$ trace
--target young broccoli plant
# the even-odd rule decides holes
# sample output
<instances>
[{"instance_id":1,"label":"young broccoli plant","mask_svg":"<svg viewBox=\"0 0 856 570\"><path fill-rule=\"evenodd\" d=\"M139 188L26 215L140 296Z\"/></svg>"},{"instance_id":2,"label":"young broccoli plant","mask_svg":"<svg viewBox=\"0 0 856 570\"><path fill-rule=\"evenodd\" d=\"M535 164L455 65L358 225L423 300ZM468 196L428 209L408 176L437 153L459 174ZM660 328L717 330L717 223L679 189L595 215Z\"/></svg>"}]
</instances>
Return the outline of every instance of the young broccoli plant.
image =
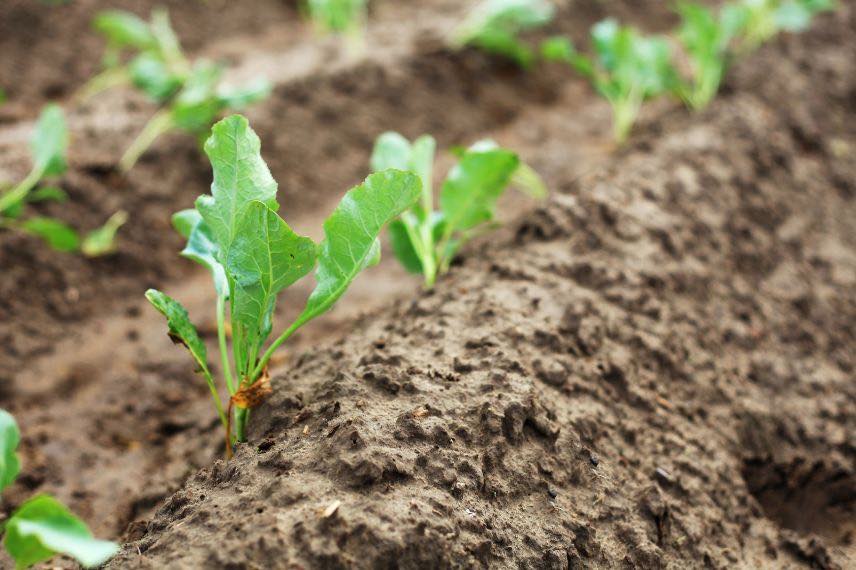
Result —
<instances>
[{"instance_id":1,"label":"young broccoli plant","mask_svg":"<svg viewBox=\"0 0 856 570\"><path fill-rule=\"evenodd\" d=\"M634 28L619 25L615 20L607 19L596 24L592 30L592 42L596 53L593 59L577 52L569 39L562 37L549 38L542 46L542 54L546 59L568 63L578 72L590 80L597 92L607 99L613 109L613 131L615 139L621 144L626 140L637 118L644 101L666 93L673 88L676 80L676 72L672 64L670 46L666 38L641 36Z\"/></svg>"},{"instance_id":2,"label":"young broccoli plant","mask_svg":"<svg viewBox=\"0 0 856 570\"><path fill-rule=\"evenodd\" d=\"M522 33L545 25L551 21L554 15L554 6L547 0L484 0L473 9L465 20L454 32L451 41L452 46L459 49L465 46L473 46L511 59L523 67L530 67L535 59L535 51L519 38Z\"/></svg>"},{"instance_id":3,"label":"young broccoli plant","mask_svg":"<svg viewBox=\"0 0 856 570\"><path fill-rule=\"evenodd\" d=\"M117 86L132 85L139 89L155 102L163 103L179 90L190 71L190 65L182 51L177 38L170 24L168 14L165 9L154 9L151 15L151 21L147 22L132 13L120 10L110 10L99 13L93 22L93 27L106 38L107 46L102 61L102 71L84 85L76 95L77 100L84 101L99 93Z\"/></svg>"},{"instance_id":4,"label":"young broccoli plant","mask_svg":"<svg viewBox=\"0 0 856 570\"><path fill-rule=\"evenodd\" d=\"M82 238L72 227L56 219L42 216L23 217L27 204L39 202L55 201L62 202L69 197L57 186L41 185L44 180L62 175L67 169L66 155L68 144L68 131L62 110L57 105L49 105L43 110L37 123L31 146L33 166L24 180L0 195L0 229L24 232L40 237L53 249L66 252L79 251L90 258L113 252L116 233L128 218L124 211L116 212L102 227L91 232Z\"/></svg>"},{"instance_id":5,"label":"young broccoli plant","mask_svg":"<svg viewBox=\"0 0 856 570\"><path fill-rule=\"evenodd\" d=\"M324 225L325 238L320 245L293 232L278 213L277 186L260 154L260 141L243 116L233 115L216 124L204 148L213 166L212 194L200 196L194 209L180 212L173 218L175 227L188 241L182 255L206 267L212 274L216 295L216 315L221 368L230 398L226 407L222 404L204 345L183 306L160 291L149 290L145 296L167 319L170 337L187 347L207 382L225 431L228 452L234 441L245 441L249 409L256 406L270 391L267 366L276 349L305 324L330 309L360 272L380 260L379 235L383 226L413 206L420 194L419 177L407 172L388 170L369 176L363 183L349 191ZM278 294L314 269L317 284L300 316L271 343L266 343L273 329L273 314ZM231 359L228 350L226 321L228 309L232 342Z\"/></svg>"},{"instance_id":6,"label":"young broccoli plant","mask_svg":"<svg viewBox=\"0 0 856 570\"><path fill-rule=\"evenodd\" d=\"M112 542L95 539L84 522L72 514L62 503L47 495L38 495L23 503L2 525L4 533L3 543L7 552L15 562L16 568L22 569L27 568L58 555L70 556L87 568L101 565L118 552L118 545ZM19 474L20 462L16 451L20 441L20 433L14 418L4 410L0 409L0 492L12 484Z\"/></svg>"},{"instance_id":7,"label":"young broccoli plant","mask_svg":"<svg viewBox=\"0 0 856 570\"><path fill-rule=\"evenodd\" d=\"M432 288L439 274L445 272L458 251L465 242L491 227L496 203L508 186L515 186L535 197L544 197L548 191L539 176L514 153L500 147L491 140L480 141L467 149L454 149L459 161L451 170L441 188L439 211L435 211L432 183L432 173L436 148L435 140L427 134L411 142L398 133L388 132L381 135L376 141L371 160L371 169L376 172L391 168L411 171L421 178L421 200L388 225L391 243L395 255L408 271L423 275L425 287Z\"/></svg>"},{"instance_id":8,"label":"young broccoli plant","mask_svg":"<svg viewBox=\"0 0 856 570\"><path fill-rule=\"evenodd\" d=\"M306 13L319 32L355 35L359 35L367 19L367 0L306 0Z\"/></svg>"},{"instance_id":9,"label":"young broccoli plant","mask_svg":"<svg viewBox=\"0 0 856 570\"><path fill-rule=\"evenodd\" d=\"M166 105L153 116L120 160L119 165L122 171L127 172L133 167L139 158L160 135L175 129L185 131L202 140L207 136L211 126L220 114L228 110L241 110L267 97L271 88L266 80L256 80L241 88L230 87L222 83L223 67L212 62L201 60L196 63L185 80L180 91L168 101Z\"/></svg>"},{"instance_id":10,"label":"young broccoli plant","mask_svg":"<svg viewBox=\"0 0 856 570\"><path fill-rule=\"evenodd\" d=\"M739 13L729 7L724 8L717 15L710 9L701 5L689 2L682 2L676 7L682 20L676 34L688 61L690 78L676 82L675 88L678 95L691 109L698 110L707 107L718 91L731 55L731 44L740 31L743 20Z\"/></svg>"},{"instance_id":11,"label":"young broccoli plant","mask_svg":"<svg viewBox=\"0 0 856 570\"><path fill-rule=\"evenodd\" d=\"M726 5L723 9L731 14L731 18L739 23L740 35L740 52L745 53L755 49L782 31L801 31L807 28L815 15L821 12L835 9L836 4L835 0L737 0L732 4Z\"/></svg>"}]
</instances>

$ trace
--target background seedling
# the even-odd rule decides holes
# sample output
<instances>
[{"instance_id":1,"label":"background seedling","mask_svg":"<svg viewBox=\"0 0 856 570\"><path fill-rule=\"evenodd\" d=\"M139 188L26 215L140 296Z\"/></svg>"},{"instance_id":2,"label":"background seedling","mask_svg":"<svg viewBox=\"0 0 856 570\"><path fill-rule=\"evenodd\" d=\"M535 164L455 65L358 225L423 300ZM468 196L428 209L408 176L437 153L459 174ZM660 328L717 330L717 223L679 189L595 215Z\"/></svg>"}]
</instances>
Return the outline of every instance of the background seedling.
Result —
<instances>
[{"instance_id":1,"label":"background seedling","mask_svg":"<svg viewBox=\"0 0 856 570\"><path fill-rule=\"evenodd\" d=\"M451 41L452 46L456 48L471 46L512 59L523 67L529 67L535 60L535 51L519 38L522 33L545 25L551 21L554 15L554 6L547 0L485 0L475 6L460 26L454 31Z\"/></svg>"},{"instance_id":2,"label":"background seedling","mask_svg":"<svg viewBox=\"0 0 856 570\"><path fill-rule=\"evenodd\" d=\"M391 168L411 171L421 178L421 200L389 225L390 239L395 255L408 271L424 275L425 287L433 287L438 275L446 271L459 249L465 242L491 227L496 201L510 185L516 185L531 195L541 197L546 196L546 188L538 175L512 152L501 148L492 141L482 141L467 149L453 149L459 160L449 173L441 188L439 211L435 211L432 183L432 172L436 148L435 140L427 135L418 138L412 143L398 133L388 132L377 138L371 160L371 169L376 172Z\"/></svg>"},{"instance_id":3,"label":"background seedling","mask_svg":"<svg viewBox=\"0 0 856 570\"><path fill-rule=\"evenodd\" d=\"M16 568L23 569L61 554L70 556L86 567L98 566L110 559L118 550L118 545L112 542L95 539L83 521L72 514L62 503L47 495L38 495L23 503L3 524L3 545L15 562ZM19 429L13 417L4 410L0 409L0 492L14 482L20 470L20 462L16 451L20 441Z\"/></svg>"},{"instance_id":4,"label":"background seedling","mask_svg":"<svg viewBox=\"0 0 856 570\"><path fill-rule=\"evenodd\" d=\"M562 37L551 38L542 44L542 54L548 60L565 62L591 81L597 92L609 101L613 112L613 131L615 139L620 143L626 140L638 116L642 103L646 100L663 94L673 89L676 81L676 73L671 61L671 50L668 42L665 38L653 36L649 37L643 36L631 27L621 26L614 20L608 19L600 22L593 27L591 35L595 54L593 59L577 52L569 39Z\"/></svg>"},{"instance_id":5,"label":"background seedling","mask_svg":"<svg viewBox=\"0 0 856 570\"><path fill-rule=\"evenodd\" d=\"M195 208L175 214L174 227L189 240L182 254L211 271L217 296L216 311L220 360L230 398L227 406L222 405L204 346L184 307L156 289L147 291L146 297L167 319L171 338L187 347L209 386L225 431L228 450L234 440L245 441L245 429L248 413L270 391L266 367L275 350L305 324L325 312L342 296L357 274L380 260L379 235L384 225L414 205L420 194L419 177L407 172L388 170L370 176L360 185L350 190L324 225L325 239L320 245L293 232L278 214L277 186L261 156L259 140L244 117L234 115L217 123L204 147L214 171L212 194L199 197ZM268 346L277 294L316 268L316 284L301 315ZM232 335L231 361L228 350L226 327L227 303ZM234 407L234 434L231 427Z\"/></svg>"},{"instance_id":6,"label":"background seedling","mask_svg":"<svg viewBox=\"0 0 856 570\"><path fill-rule=\"evenodd\" d=\"M211 126L220 114L228 110L240 110L267 97L270 92L270 84L264 80L257 80L240 89L227 86L222 82L223 68L211 62L203 60L196 63L184 83L181 90L159 111L154 115L122 157L119 163L120 169L125 172L129 171L140 157L158 137L171 130L178 129L189 133L201 139L207 136Z\"/></svg>"},{"instance_id":7,"label":"background seedling","mask_svg":"<svg viewBox=\"0 0 856 570\"><path fill-rule=\"evenodd\" d=\"M76 230L54 218L35 216L24 219L23 214L28 203L51 201L64 201L68 198L65 192L54 186L39 186L44 179L62 175L67 169L66 155L68 144L68 131L62 110L57 105L49 105L43 111L37 123L31 146L33 165L30 172L22 182L0 195L0 229L23 231L42 238L53 249L66 252L79 251L90 258L113 252L116 233L127 219L127 214L120 211L113 215L104 226L88 234L82 240Z\"/></svg>"},{"instance_id":8,"label":"background seedling","mask_svg":"<svg viewBox=\"0 0 856 570\"><path fill-rule=\"evenodd\" d=\"M103 70L88 82L76 95L77 100L84 101L105 90L122 85L134 85L154 101L161 103L165 101L180 89L190 71L190 66L181 49L177 38L170 24L168 14L165 9L154 9L149 23L132 13L120 10L112 10L99 13L93 22L93 27L106 38L107 46L102 61ZM130 53L127 59L122 57Z\"/></svg>"},{"instance_id":9,"label":"background seedling","mask_svg":"<svg viewBox=\"0 0 856 570\"><path fill-rule=\"evenodd\" d=\"M676 85L677 94L689 107L695 110L703 109L710 103L717 93L730 59L732 43L739 33L744 21L742 15L731 6L724 7L718 14L705 6L688 2L682 2L676 7L681 18L681 23L677 31L677 36L689 65L689 79L680 81Z\"/></svg>"},{"instance_id":10,"label":"background seedling","mask_svg":"<svg viewBox=\"0 0 856 570\"><path fill-rule=\"evenodd\" d=\"M319 32L324 33L342 33L359 35L367 19L367 0L306 0L305 8L308 16Z\"/></svg>"},{"instance_id":11,"label":"background seedling","mask_svg":"<svg viewBox=\"0 0 856 570\"><path fill-rule=\"evenodd\" d=\"M807 28L816 14L824 11L833 10L836 5L835 0L738 0L724 9L733 12L733 18L740 22L741 35L740 42L740 50L742 54L753 50L770 39L781 31L801 31Z\"/></svg>"}]
</instances>

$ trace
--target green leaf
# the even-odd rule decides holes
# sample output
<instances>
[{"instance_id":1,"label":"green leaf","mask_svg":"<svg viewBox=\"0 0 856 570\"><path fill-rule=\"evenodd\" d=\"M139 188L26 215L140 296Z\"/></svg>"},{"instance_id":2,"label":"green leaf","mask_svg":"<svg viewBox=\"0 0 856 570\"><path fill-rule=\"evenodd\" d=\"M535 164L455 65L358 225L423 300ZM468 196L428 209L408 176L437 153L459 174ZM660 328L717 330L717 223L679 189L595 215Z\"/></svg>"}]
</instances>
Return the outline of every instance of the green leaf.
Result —
<instances>
[{"instance_id":1,"label":"green leaf","mask_svg":"<svg viewBox=\"0 0 856 570\"><path fill-rule=\"evenodd\" d=\"M118 229L127 222L128 216L125 211L118 211L111 216L103 226L89 233L84 239L81 245L81 250L83 254L89 257L96 257L105 255L115 251L115 239Z\"/></svg>"},{"instance_id":2,"label":"green leaf","mask_svg":"<svg viewBox=\"0 0 856 570\"><path fill-rule=\"evenodd\" d=\"M392 169L407 171L412 169L412 149L411 144L407 139L397 132L385 132L376 139L372 154L370 161L370 167L373 172L379 172L383 170Z\"/></svg>"},{"instance_id":3,"label":"green leaf","mask_svg":"<svg viewBox=\"0 0 856 570\"><path fill-rule=\"evenodd\" d=\"M223 106L217 95L217 90L223 71L222 67L209 61L201 60L195 65L186 79L183 87L176 97L171 109L171 116L176 127L194 133L204 132L216 118L217 114L222 110Z\"/></svg>"},{"instance_id":4,"label":"green leaf","mask_svg":"<svg viewBox=\"0 0 856 570\"><path fill-rule=\"evenodd\" d=\"M237 88L221 87L218 92L218 97L220 105L223 109L229 109L239 111L244 109L252 104L262 100L268 97L272 90L271 83L262 78L258 78L246 86L241 88Z\"/></svg>"},{"instance_id":5,"label":"green leaf","mask_svg":"<svg viewBox=\"0 0 856 570\"><path fill-rule=\"evenodd\" d=\"M40 202L49 201L64 202L68 200L68 194L60 188L52 186L44 186L28 194L27 199L28 202Z\"/></svg>"},{"instance_id":6,"label":"green leaf","mask_svg":"<svg viewBox=\"0 0 856 570\"><path fill-rule=\"evenodd\" d=\"M407 227L401 219L391 221L388 227L390 242L394 255L408 272L420 275L423 271L423 265L410 238Z\"/></svg>"},{"instance_id":7,"label":"green leaf","mask_svg":"<svg viewBox=\"0 0 856 570\"><path fill-rule=\"evenodd\" d=\"M187 310L177 301L156 289L149 289L145 295L151 304L166 317L169 330L169 335L175 343L182 344L187 348L202 371L208 371L207 358L207 350L196 329L190 320Z\"/></svg>"},{"instance_id":8,"label":"green leaf","mask_svg":"<svg viewBox=\"0 0 856 570\"><path fill-rule=\"evenodd\" d=\"M310 17L315 24L324 31L341 32L351 30L361 25L365 18L367 0L308 0L307 5Z\"/></svg>"},{"instance_id":9,"label":"green leaf","mask_svg":"<svg viewBox=\"0 0 856 570\"><path fill-rule=\"evenodd\" d=\"M65 158L68 145L68 133L64 116L61 108L53 103L44 108L37 123L31 147L35 169L45 176L55 176L64 173L67 167Z\"/></svg>"},{"instance_id":10,"label":"green leaf","mask_svg":"<svg viewBox=\"0 0 856 570\"><path fill-rule=\"evenodd\" d=\"M182 86L182 78L174 74L160 57L150 52L144 52L132 60L128 70L133 84L153 100L157 102L164 102L175 93Z\"/></svg>"},{"instance_id":11,"label":"green leaf","mask_svg":"<svg viewBox=\"0 0 856 570\"><path fill-rule=\"evenodd\" d=\"M190 208L174 213L171 219L173 226L180 235L186 239L190 238L192 232L198 223L202 221L201 214L194 208Z\"/></svg>"},{"instance_id":12,"label":"green leaf","mask_svg":"<svg viewBox=\"0 0 856 570\"><path fill-rule=\"evenodd\" d=\"M245 208L254 201L260 201L273 211L279 210L276 199L277 185L260 154L261 143L258 137L249 126L247 119L239 115L233 115L222 120L213 127L211 135L204 147L212 165L214 178L211 188L212 194L201 196L196 203L196 207L205 221L218 248L218 259L225 265L232 245L238 234L238 226Z\"/></svg>"},{"instance_id":13,"label":"green leaf","mask_svg":"<svg viewBox=\"0 0 856 570\"><path fill-rule=\"evenodd\" d=\"M454 232L467 230L492 219L496 202L507 186L519 164L519 158L513 153L507 150L498 149L484 152L467 152L460 161L450 172L441 189L440 202L446 225L445 235L450 236Z\"/></svg>"},{"instance_id":14,"label":"green leaf","mask_svg":"<svg viewBox=\"0 0 856 570\"><path fill-rule=\"evenodd\" d=\"M210 229L200 216L191 231L186 245L180 255L209 269L211 273L217 295L225 299L230 298L230 288L225 269L218 259L218 247L214 240ZM189 210L197 214L196 210Z\"/></svg>"},{"instance_id":15,"label":"green leaf","mask_svg":"<svg viewBox=\"0 0 856 570\"><path fill-rule=\"evenodd\" d=\"M551 2L544 0L484 0L474 8L454 34L454 44L459 45L472 45L493 53L499 54L510 58L524 66L529 66L534 58L533 51L517 38L521 33L547 24L553 17L555 9Z\"/></svg>"},{"instance_id":16,"label":"green leaf","mask_svg":"<svg viewBox=\"0 0 856 570\"><path fill-rule=\"evenodd\" d=\"M50 247L58 251L66 252L75 251L79 248L80 242L80 238L75 230L61 221L52 218L42 217L34 217L26 220L21 223L21 228L31 234L39 237L46 241Z\"/></svg>"},{"instance_id":17,"label":"green leaf","mask_svg":"<svg viewBox=\"0 0 856 570\"><path fill-rule=\"evenodd\" d=\"M20 440L20 433L16 422L11 414L4 410L0 409L0 492L14 482L20 470L20 461L16 453Z\"/></svg>"},{"instance_id":18,"label":"green leaf","mask_svg":"<svg viewBox=\"0 0 856 570\"><path fill-rule=\"evenodd\" d=\"M49 559L57 554L64 554L74 558L85 567L93 567L104 563L118 552L118 545L112 542L95 539L85 524L58 501L50 496L40 495L25 502L6 523L5 528L4 546L15 561L17 568L26 568Z\"/></svg>"},{"instance_id":19,"label":"green leaf","mask_svg":"<svg viewBox=\"0 0 856 570\"><path fill-rule=\"evenodd\" d=\"M418 177L412 173L393 170L386 170L371 175L360 185L347 192L334 212L324 223L325 240L321 244L316 275L317 284L309 298L305 308L292 327L296 328L328 310L344 293L351 283L362 270L376 261L379 252L378 237L383 227L413 206L420 196L420 182Z\"/></svg>"},{"instance_id":20,"label":"green leaf","mask_svg":"<svg viewBox=\"0 0 856 570\"><path fill-rule=\"evenodd\" d=\"M237 225L235 239L226 260L226 270L235 284L232 312L232 326L242 328L240 336L252 347L260 347L271 331L271 317L278 293L310 272L314 267L318 251L315 243L309 238L298 236L277 213L261 202L253 201L243 210Z\"/></svg>"},{"instance_id":21,"label":"green leaf","mask_svg":"<svg viewBox=\"0 0 856 570\"><path fill-rule=\"evenodd\" d=\"M120 10L109 10L100 12L93 21L93 25L96 30L106 37L112 46L118 48L131 47L143 50L156 46L156 40L147 23L137 16L129 12Z\"/></svg>"}]
</instances>

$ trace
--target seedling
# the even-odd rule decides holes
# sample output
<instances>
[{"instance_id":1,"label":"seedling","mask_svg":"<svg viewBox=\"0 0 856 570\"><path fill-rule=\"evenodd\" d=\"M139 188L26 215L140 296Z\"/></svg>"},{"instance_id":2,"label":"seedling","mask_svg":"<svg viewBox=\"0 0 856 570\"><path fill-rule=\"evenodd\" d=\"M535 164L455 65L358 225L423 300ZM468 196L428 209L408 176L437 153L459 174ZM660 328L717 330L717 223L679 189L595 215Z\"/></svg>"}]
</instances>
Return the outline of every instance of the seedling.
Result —
<instances>
[{"instance_id":1,"label":"seedling","mask_svg":"<svg viewBox=\"0 0 856 570\"><path fill-rule=\"evenodd\" d=\"M594 58L590 58L577 52L570 40L564 37L556 37L549 39L542 44L542 54L548 60L565 62L591 81L597 92L609 101L613 111L613 132L615 138L620 144L626 140L637 118L643 101L666 93L675 86L676 72L671 62L671 50L667 39L657 36L643 37L633 28L619 25L615 20L609 19L600 22L593 27L591 35L595 53Z\"/></svg>"},{"instance_id":2,"label":"seedling","mask_svg":"<svg viewBox=\"0 0 856 570\"><path fill-rule=\"evenodd\" d=\"M241 88L235 88L224 85L221 80L224 69L220 66L208 61L202 60L196 63L184 82L181 91L169 101L167 105L154 115L122 157L119 164L121 170L127 172L133 167L139 158L158 137L173 129L183 130L201 139L208 134L210 127L221 113L228 110L241 110L267 97L271 88L266 80L257 80Z\"/></svg>"},{"instance_id":3,"label":"seedling","mask_svg":"<svg viewBox=\"0 0 856 570\"><path fill-rule=\"evenodd\" d=\"M377 138L371 160L371 169L376 172L391 168L411 171L421 178L421 200L388 225L394 254L408 271L423 275L426 288L432 288L438 275L447 271L456 254L464 243L492 227L496 202L509 186L516 186L535 197L544 197L547 191L539 176L514 153L500 147L492 141L481 141L467 149L454 149L460 161L452 168L442 186L440 194L440 210L435 212L432 182L432 175L436 146L434 138L425 134L411 143L398 133L388 132Z\"/></svg>"},{"instance_id":4,"label":"seedling","mask_svg":"<svg viewBox=\"0 0 856 570\"><path fill-rule=\"evenodd\" d=\"M165 9L154 9L151 15L151 21L147 22L132 13L120 10L110 10L99 13L93 22L93 27L106 38L107 46L102 61L102 71L88 82L75 96L80 101L84 101L105 90L122 85L133 85L157 103L164 103L179 90L190 72L190 65L182 51L177 38L170 24L168 14ZM130 53L127 59L122 57Z\"/></svg>"},{"instance_id":5,"label":"seedling","mask_svg":"<svg viewBox=\"0 0 856 570\"><path fill-rule=\"evenodd\" d=\"M37 123L31 147L33 165L30 172L23 181L0 195L0 229L21 231L40 237L53 249L66 252L80 251L89 258L111 253L115 248L115 237L118 230L127 220L127 214L122 211L115 213L102 227L91 232L81 239L77 231L65 223L53 218L34 216L24 219L23 214L28 203L50 201L65 201L68 197L65 192L55 186L41 185L44 180L62 175L67 169L66 155L68 144L68 131L62 110L57 105L49 105L43 111Z\"/></svg>"},{"instance_id":6,"label":"seedling","mask_svg":"<svg viewBox=\"0 0 856 570\"><path fill-rule=\"evenodd\" d=\"M61 503L52 497L42 494L34 497L22 504L3 524L4 537L3 541L5 549L15 562L16 569L24 569L60 554L70 556L87 568L101 565L118 552L118 545L112 542L95 539L84 522L75 516ZM0 409L0 491L12 484L20 471L20 461L16 451L20 441L20 433L14 418L4 410Z\"/></svg>"},{"instance_id":7,"label":"seedling","mask_svg":"<svg viewBox=\"0 0 856 570\"><path fill-rule=\"evenodd\" d=\"M104 58L104 70L87 84L78 95L78 100L84 100L99 92L120 85L133 85L162 107L151 119L121 158L119 165L122 171L127 172L158 137L173 129L183 130L201 139L207 136L210 127L220 114L228 109L241 110L266 97L270 91L270 86L265 80L257 80L239 88L226 86L222 81L223 67L204 59L191 64L184 55L177 37L170 24L167 12L159 8L152 11L151 22L146 22L132 13L118 10L102 12L95 18L94 27L107 38L107 48ZM125 52L132 52L130 59L122 59Z\"/></svg>"},{"instance_id":8,"label":"seedling","mask_svg":"<svg viewBox=\"0 0 856 570\"><path fill-rule=\"evenodd\" d=\"M324 222L325 239L320 245L295 233L278 214L277 186L260 154L260 141L243 116L233 115L216 124L204 148L213 166L212 194L200 196L194 209L179 212L172 219L177 230L189 240L181 255L206 267L212 274L216 296L216 315L221 368L230 397L226 407L221 401L205 347L187 313L179 303L158 290L148 290L146 297L167 319L170 336L189 350L209 386L225 432L228 453L234 441L246 441L245 428L250 408L257 406L270 391L267 366L275 351L303 325L330 309L360 272L380 260L379 234L386 224L413 206L420 194L419 178L411 173L389 170L370 175L363 183L347 192L333 214ZM316 268L316 285L303 311L290 326L268 345L277 294ZM227 349L226 309L227 303L232 339L231 360Z\"/></svg>"},{"instance_id":9,"label":"seedling","mask_svg":"<svg viewBox=\"0 0 856 570\"><path fill-rule=\"evenodd\" d=\"M677 9L682 21L677 31L677 35L689 64L690 79L676 82L676 93L691 108L697 111L708 106L717 93L730 59L732 43L743 25L743 16L731 6L723 8L717 15L710 9L701 5L688 2L678 4Z\"/></svg>"},{"instance_id":10,"label":"seedling","mask_svg":"<svg viewBox=\"0 0 856 570\"><path fill-rule=\"evenodd\" d=\"M454 31L451 41L452 46L457 49L467 46L473 46L511 59L523 67L530 67L535 59L535 51L520 39L520 35L527 31L543 26L550 22L554 15L554 6L547 0L484 0L473 9L461 25Z\"/></svg>"},{"instance_id":11,"label":"seedling","mask_svg":"<svg viewBox=\"0 0 856 570\"><path fill-rule=\"evenodd\" d=\"M754 50L777 34L782 31L801 31L807 28L815 15L821 12L835 9L836 4L835 0L736 0L734 4L728 5L724 9L732 12L735 20L740 22L741 38L740 52L744 53Z\"/></svg>"},{"instance_id":12,"label":"seedling","mask_svg":"<svg viewBox=\"0 0 856 570\"><path fill-rule=\"evenodd\" d=\"M330 33L359 35L367 20L367 0L307 0L305 5L308 16L320 33Z\"/></svg>"}]
</instances>

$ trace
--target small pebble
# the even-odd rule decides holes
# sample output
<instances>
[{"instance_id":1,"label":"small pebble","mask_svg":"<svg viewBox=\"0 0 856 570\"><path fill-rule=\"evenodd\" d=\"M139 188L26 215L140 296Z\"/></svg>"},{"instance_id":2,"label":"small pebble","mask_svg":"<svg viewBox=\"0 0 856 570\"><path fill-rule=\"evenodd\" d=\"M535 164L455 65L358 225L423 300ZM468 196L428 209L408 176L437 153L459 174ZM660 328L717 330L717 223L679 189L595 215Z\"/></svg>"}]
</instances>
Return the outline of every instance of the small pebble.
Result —
<instances>
[{"instance_id":1,"label":"small pebble","mask_svg":"<svg viewBox=\"0 0 856 570\"><path fill-rule=\"evenodd\" d=\"M590 462L594 467L598 466L600 461L599 456L595 453L590 453Z\"/></svg>"}]
</instances>

